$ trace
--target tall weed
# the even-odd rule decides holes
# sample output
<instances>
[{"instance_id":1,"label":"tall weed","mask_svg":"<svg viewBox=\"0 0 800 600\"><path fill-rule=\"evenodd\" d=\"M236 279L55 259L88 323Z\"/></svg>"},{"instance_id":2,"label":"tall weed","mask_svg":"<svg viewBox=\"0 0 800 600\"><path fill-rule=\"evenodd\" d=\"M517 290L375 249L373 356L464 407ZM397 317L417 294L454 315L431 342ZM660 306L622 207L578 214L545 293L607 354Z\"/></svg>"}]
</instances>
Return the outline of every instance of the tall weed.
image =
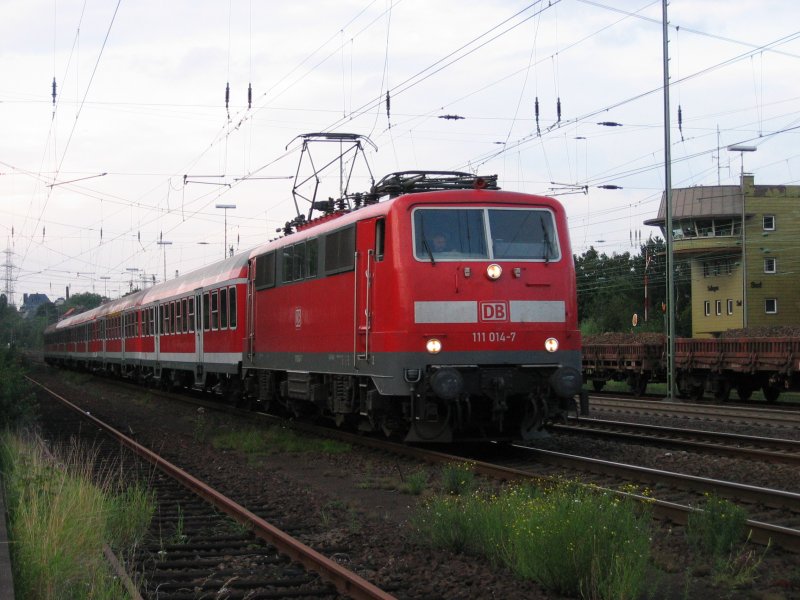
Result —
<instances>
[{"instance_id":1,"label":"tall weed","mask_svg":"<svg viewBox=\"0 0 800 600\"><path fill-rule=\"evenodd\" d=\"M639 505L608 493L595 492L573 485L560 485L544 493L527 487L513 487L499 495L472 494L467 496L440 496L430 499L412 520L421 538L435 546L482 555L495 564L508 566L523 578L533 579L552 591L586 598L625 599L637 598L645 587L645 575L650 553L650 514Z\"/></svg>"},{"instance_id":2,"label":"tall weed","mask_svg":"<svg viewBox=\"0 0 800 600\"><path fill-rule=\"evenodd\" d=\"M113 469L101 470L101 481L94 480L96 453L91 451L83 453L75 446L62 456L54 457L37 441L6 434L0 440L0 456L8 498L9 524L16 591L19 597L58 600L72 598L106 599L124 597L124 593L106 565L102 550L104 542L124 552L144 534L154 510L154 504L149 494L136 486L126 488L119 479L113 479Z\"/></svg>"}]
</instances>

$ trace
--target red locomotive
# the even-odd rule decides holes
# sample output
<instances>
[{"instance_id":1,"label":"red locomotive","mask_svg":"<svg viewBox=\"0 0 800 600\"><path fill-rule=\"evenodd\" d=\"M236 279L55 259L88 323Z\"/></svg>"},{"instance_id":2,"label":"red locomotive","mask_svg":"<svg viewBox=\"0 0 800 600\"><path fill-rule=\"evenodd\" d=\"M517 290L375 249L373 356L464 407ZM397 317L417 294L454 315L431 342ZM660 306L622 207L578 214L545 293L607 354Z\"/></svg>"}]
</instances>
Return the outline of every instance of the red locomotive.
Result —
<instances>
[{"instance_id":1,"label":"red locomotive","mask_svg":"<svg viewBox=\"0 0 800 600\"><path fill-rule=\"evenodd\" d=\"M581 389L581 337L578 329L574 267L563 206L551 198L498 190L495 179L450 172L406 172L389 175L346 210L341 202L311 203L325 214L315 219L300 217L285 229L286 235L240 255L66 319L47 329L45 340L47 360L180 386L216 387L236 398L300 416L327 417L341 425L405 436L406 441L448 441L456 439L530 439L550 420L575 407L574 399Z\"/></svg>"}]
</instances>

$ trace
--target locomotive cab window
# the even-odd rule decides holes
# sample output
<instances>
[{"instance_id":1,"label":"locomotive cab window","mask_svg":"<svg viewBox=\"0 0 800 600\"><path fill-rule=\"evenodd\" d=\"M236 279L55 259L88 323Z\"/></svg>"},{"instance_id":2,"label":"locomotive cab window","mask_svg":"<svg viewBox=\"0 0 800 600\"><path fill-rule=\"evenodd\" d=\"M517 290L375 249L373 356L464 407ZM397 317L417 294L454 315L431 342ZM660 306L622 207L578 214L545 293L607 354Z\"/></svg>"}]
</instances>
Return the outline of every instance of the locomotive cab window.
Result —
<instances>
[{"instance_id":1,"label":"locomotive cab window","mask_svg":"<svg viewBox=\"0 0 800 600\"><path fill-rule=\"evenodd\" d=\"M435 209L421 208L413 211L415 259L422 261L447 260L477 260L481 259L527 261L555 261L561 258L560 248L552 212L544 209L453 209L445 208Z\"/></svg>"}]
</instances>

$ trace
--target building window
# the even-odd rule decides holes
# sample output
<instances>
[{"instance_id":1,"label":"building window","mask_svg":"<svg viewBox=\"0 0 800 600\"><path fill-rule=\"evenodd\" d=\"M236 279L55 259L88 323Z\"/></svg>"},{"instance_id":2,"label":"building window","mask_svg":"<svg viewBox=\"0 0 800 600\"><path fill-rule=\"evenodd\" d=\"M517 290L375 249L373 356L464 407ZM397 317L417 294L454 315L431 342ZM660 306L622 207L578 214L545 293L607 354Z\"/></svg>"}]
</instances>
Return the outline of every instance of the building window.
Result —
<instances>
[{"instance_id":1,"label":"building window","mask_svg":"<svg viewBox=\"0 0 800 600\"><path fill-rule=\"evenodd\" d=\"M716 300L715 303L715 307L716 315L719 316L722 314L722 301L720 300Z\"/></svg>"},{"instance_id":2,"label":"building window","mask_svg":"<svg viewBox=\"0 0 800 600\"><path fill-rule=\"evenodd\" d=\"M775 231L775 215L763 215L763 231Z\"/></svg>"},{"instance_id":3,"label":"building window","mask_svg":"<svg viewBox=\"0 0 800 600\"><path fill-rule=\"evenodd\" d=\"M727 299L727 314L732 316L733 312L734 303L732 299Z\"/></svg>"},{"instance_id":4,"label":"building window","mask_svg":"<svg viewBox=\"0 0 800 600\"><path fill-rule=\"evenodd\" d=\"M777 298L766 298L765 301L765 314L777 314Z\"/></svg>"},{"instance_id":5,"label":"building window","mask_svg":"<svg viewBox=\"0 0 800 600\"><path fill-rule=\"evenodd\" d=\"M764 273L773 273L773 274L777 272L777 260L774 258L764 258Z\"/></svg>"},{"instance_id":6,"label":"building window","mask_svg":"<svg viewBox=\"0 0 800 600\"><path fill-rule=\"evenodd\" d=\"M706 300L704 303L704 312L705 316L710 316L711 312L711 305L710 301Z\"/></svg>"},{"instance_id":7,"label":"building window","mask_svg":"<svg viewBox=\"0 0 800 600\"><path fill-rule=\"evenodd\" d=\"M703 268L703 275L704 277L708 277L709 275L709 263L704 261L702 264Z\"/></svg>"}]
</instances>

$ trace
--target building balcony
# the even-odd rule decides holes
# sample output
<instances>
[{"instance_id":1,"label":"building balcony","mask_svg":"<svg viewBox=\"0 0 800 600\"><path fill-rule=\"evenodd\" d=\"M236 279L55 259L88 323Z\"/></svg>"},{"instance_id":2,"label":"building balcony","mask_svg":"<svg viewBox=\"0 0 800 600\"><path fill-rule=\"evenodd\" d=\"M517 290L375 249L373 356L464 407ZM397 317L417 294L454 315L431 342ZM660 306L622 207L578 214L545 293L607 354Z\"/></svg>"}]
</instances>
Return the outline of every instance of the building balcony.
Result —
<instances>
[{"instance_id":1,"label":"building balcony","mask_svg":"<svg viewBox=\"0 0 800 600\"><path fill-rule=\"evenodd\" d=\"M741 253L741 236L737 235L732 236L682 237L677 237L673 239L673 252L682 256L703 255L722 253L731 254Z\"/></svg>"}]
</instances>

